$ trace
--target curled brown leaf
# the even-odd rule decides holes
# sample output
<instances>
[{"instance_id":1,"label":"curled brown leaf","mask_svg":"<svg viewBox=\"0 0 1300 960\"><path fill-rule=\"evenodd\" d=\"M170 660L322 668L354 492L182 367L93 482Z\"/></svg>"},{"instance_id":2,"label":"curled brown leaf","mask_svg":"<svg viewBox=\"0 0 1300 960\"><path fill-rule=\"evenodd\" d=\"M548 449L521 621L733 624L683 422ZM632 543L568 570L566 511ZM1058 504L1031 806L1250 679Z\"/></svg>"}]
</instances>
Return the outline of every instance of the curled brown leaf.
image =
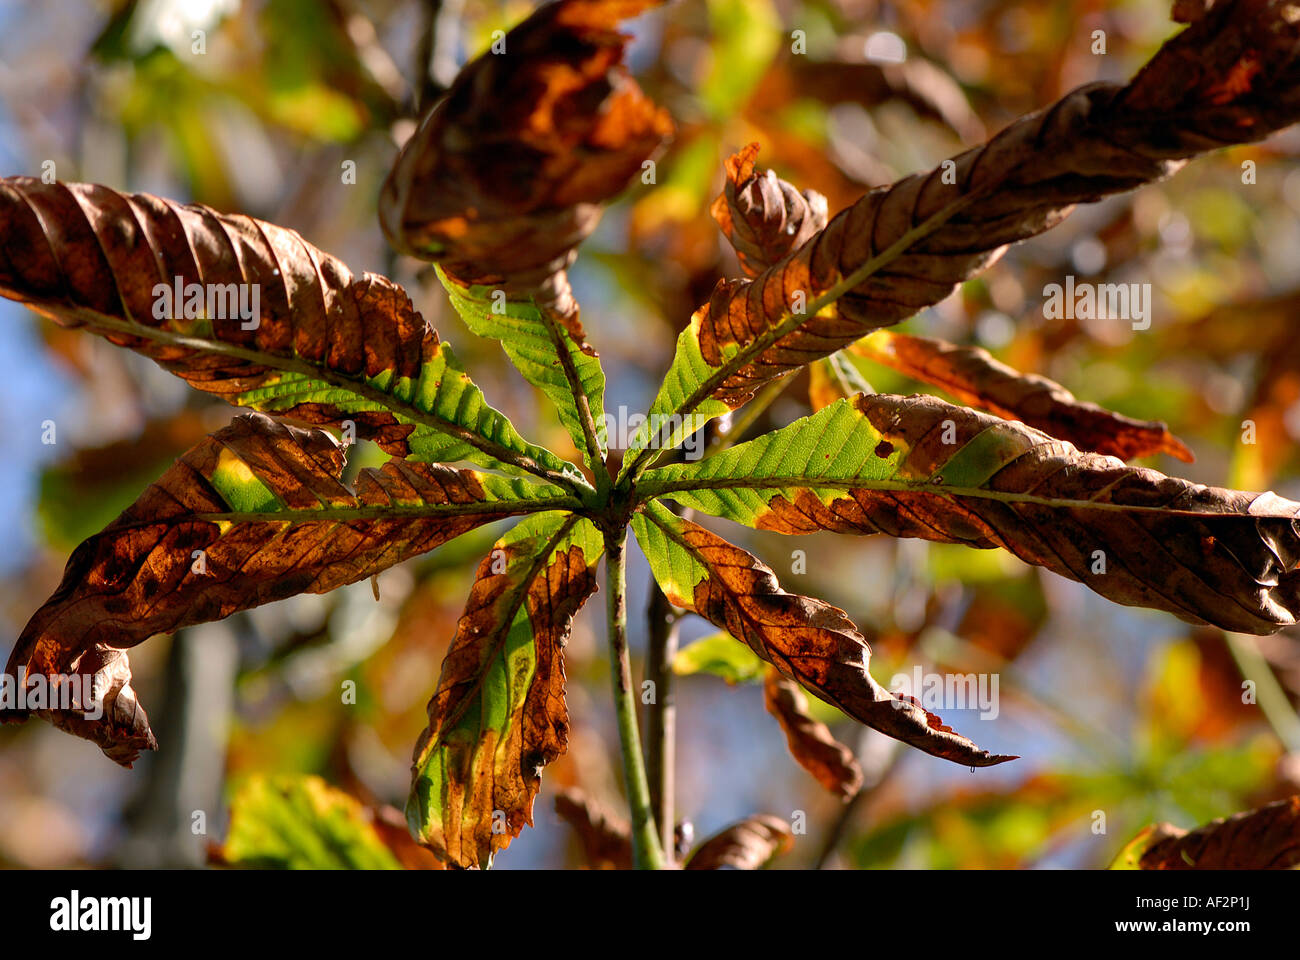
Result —
<instances>
[{"instance_id":1,"label":"curled brown leaf","mask_svg":"<svg viewBox=\"0 0 1300 960\"><path fill-rule=\"evenodd\" d=\"M1210 822L1189 832L1166 823L1147 828L1152 842L1139 857L1138 866L1145 870L1231 869L1292 869L1300 866L1300 796L1294 796L1259 808Z\"/></svg>"},{"instance_id":2,"label":"curled brown leaf","mask_svg":"<svg viewBox=\"0 0 1300 960\"><path fill-rule=\"evenodd\" d=\"M1300 23L1280 0L1223 0L1168 42L1128 85L1097 83L1080 88L1048 108L1024 116L987 142L932 169L872 191L831 219L827 227L794 252L750 280L722 281L692 321L702 357L716 368L739 347L744 361L711 387L709 395L735 408L771 379L842 348L875 329L890 326L947 297L957 285L991 265L1009 245L1045 231L1065 218L1075 206L1170 176L1195 155L1227 145L1255 141L1300 119ZM842 293L831 307L821 301L833 291ZM856 270L862 279L843 292Z\"/></svg>"},{"instance_id":3,"label":"curled brown leaf","mask_svg":"<svg viewBox=\"0 0 1300 960\"><path fill-rule=\"evenodd\" d=\"M785 821L770 815L755 815L728 827L703 842L692 855L685 866L686 870L717 870L722 869L755 870L760 869L775 857L787 852L793 845L793 835Z\"/></svg>"},{"instance_id":4,"label":"curled brown leaf","mask_svg":"<svg viewBox=\"0 0 1300 960\"><path fill-rule=\"evenodd\" d=\"M510 298L531 296L562 319L579 344L584 341L566 271L580 243L596 228L601 204L623 189L672 129L668 115L647 98L620 63L627 38L616 30L620 22L657 4L660 0L563 0L542 7L504 36L501 49L485 53L462 69L445 98L432 107L401 151L385 184L380 205L382 228L397 250L441 263L446 273L463 285L490 285L504 290Z\"/></svg>"},{"instance_id":5,"label":"curled brown leaf","mask_svg":"<svg viewBox=\"0 0 1300 960\"><path fill-rule=\"evenodd\" d=\"M863 773L850 749L835 739L829 728L809 715L807 699L797 684L783 677L774 666L766 672L764 683L765 707L777 720L786 735L791 754L823 787L847 801L860 790L863 782Z\"/></svg>"},{"instance_id":6,"label":"curled brown leaf","mask_svg":"<svg viewBox=\"0 0 1300 960\"><path fill-rule=\"evenodd\" d=\"M575 831L583 847L588 866L594 869L614 869L629 870L633 868L633 856L629 823L606 809L577 788L565 788L557 792L555 799L555 810Z\"/></svg>"},{"instance_id":7,"label":"curled brown leaf","mask_svg":"<svg viewBox=\"0 0 1300 960\"><path fill-rule=\"evenodd\" d=\"M1128 460L1163 452L1189 463L1195 459L1189 449L1160 422L1137 420L1080 400L1060 384L1036 374L1026 374L996 360L982 348L954 345L939 339L881 331L853 344L852 352L888 366L912 378L938 387L957 399L1009 419L1020 420L1052 436L1071 442L1078 448Z\"/></svg>"},{"instance_id":8,"label":"curled brown leaf","mask_svg":"<svg viewBox=\"0 0 1300 960\"><path fill-rule=\"evenodd\" d=\"M735 249L745 276L755 276L799 247L826 226L828 215L827 199L813 190L800 191L770 170L758 171L755 160L759 151L759 143L751 143L725 161L726 182L722 193L715 199L710 211L722 232Z\"/></svg>"}]
</instances>

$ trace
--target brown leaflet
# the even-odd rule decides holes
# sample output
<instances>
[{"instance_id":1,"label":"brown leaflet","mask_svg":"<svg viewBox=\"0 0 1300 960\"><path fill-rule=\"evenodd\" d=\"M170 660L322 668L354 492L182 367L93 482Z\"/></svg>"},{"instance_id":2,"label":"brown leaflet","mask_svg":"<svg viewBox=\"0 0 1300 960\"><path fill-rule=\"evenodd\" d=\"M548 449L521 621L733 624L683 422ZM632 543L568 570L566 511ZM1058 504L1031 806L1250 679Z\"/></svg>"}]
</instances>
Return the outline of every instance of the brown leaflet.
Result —
<instances>
[{"instance_id":1,"label":"brown leaflet","mask_svg":"<svg viewBox=\"0 0 1300 960\"><path fill-rule=\"evenodd\" d=\"M65 326L82 326L147 356L194 387L235 403L238 396L275 382L282 374L256 359L258 354L322 365L349 381L389 373L396 378L415 378L440 347L437 335L414 308L405 292L386 278L369 273L356 278L343 262L307 243L295 232L242 215L222 214L198 204L184 205L146 194L123 194L101 186L15 177L0 179L0 295L16 299ZM175 335L186 333L186 321L154 317L157 284L174 289L177 276L183 284L258 285L260 314L256 329L244 330L239 316L210 321L214 337L233 350L228 356L107 327L103 321L131 322ZM327 403L303 402L276 411L312 424L335 425L351 419L359 437L374 439L388 454L404 456L411 427L380 411L343 412Z\"/></svg>"},{"instance_id":2,"label":"brown leaflet","mask_svg":"<svg viewBox=\"0 0 1300 960\"><path fill-rule=\"evenodd\" d=\"M1259 0L1225 0L1170 40L1128 85L1097 83L1076 90L1049 108L1024 116L987 142L933 169L868 193L792 254L750 280L723 280L693 319L704 360L718 368L727 349L752 347L756 354L715 386L710 395L735 409L765 383L797 367L842 348L875 329L890 326L947 297L957 285L991 265L1007 246L1045 231L1065 218L1074 206L1170 176L1195 155L1227 145L1255 141L1300 119L1300 21L1291 22L1288 4ZM876 269L835 302L834 307L790 329L787 320L813 311L816 300L867 264ZM789 331L768 346L755 343L785 322Z\"/></svg>"},{"instance_id":3,"label":"brown leaflet","mask_svg":"<svg viewBox=\"0 0 1300 960\"><path fill-rule=\"evenodd\" d=\"M605 809L577 788L566 788L557 792L555 799L555 812L572 827L581 842L588 865L593 869L614 869L629 870L633 868L633 856L629 824Z\"/></svg>"},{"instance_id":4,"label":"brown leaflet","mask_svg":"<svg viewBox=\"0 0 1300 960\"><path fill-rule=\"evenodd\" d=\"M110 525L72 553L59 587L22 630L5 670L11 676L91 675L104 700L104 717L92 720L76 710L4 710L5 722L20 722L33 713L74 734L96 742L113 760L130 767L141 749L157 749L154 737L132 690L126 650L158 633L164 633L304 592L323 593L366 578L400 561L431 549L479 525L529 509L528 504L489 502L474 472L396 460L358 474L355 493L341 483L344 449L326 432L288 427L261 415L243 415L187 452ZM251 491L260 482L278 501L265 511L234 510L222 495L233 489ZM404 516L397 511L414 503L447 506L448 515ZM364 515L313 520L314 510L355 511ZM85 697L73 706L88 707Z\"/></svg>"},{"instance_id":5,"label":"brown leaflet","mask_svg":"<svg viewBox=\"0 0 1300 960\"><path fill-rule=\"evenodd\" d=\"M527 825L533 826L532 807L540 786L540 770L567 751L569 724L565 694L563 652L576 612L597 588L592 559L576 544L555 549L577 520L571 516L544 545L532 540L510 543L507 535L481 563L442 670L437 689L427 707L429 723L416 742L412 767L414 812L408 804L408 819L419 839L445 861L463 868L483 867ZM503 656L513 624L522 609L526 617L535 655L534 672L523 704L511 707L505 731L494 728L486 718L498 708L483 702L491 693L485 685L497 660ZM505 832L494 829L497 810L505 813ZM436 785L430 791L428 768L437 764ZM493 572L504 559L506 572Z\"/></svg>"},{"instance_id":6,"label":"brown leaflet","mask_svg":"<svg viewBox=\"0 0 1300 960\"><path fill-rule=\"evenodd\" d=\"M798 684L784 678L774 666L767 670L764 682L764 699L766 708L777 720L786 735L791 754L823 787L847 801L859 791L863 782L863 773L850 749L836 740L828 727L808 714L808 702Z\"/></svg>"},{"instance_id":7,"label":"brown leaflet","mask_svg":"<svg viewBox=\"0 0 1300 960\"><path fill-rule=\"evenodd\" d=\"M723 191L709 209L722 232L735 249L745 276L753 277L792 252L826 226L828 210L826 197L810 189L801 192L770 170L757 172L755 162L760 144L750 143L725 162L727 178Z\"/></svg>"},{"instance_id":8,"label":"brown leaflet","mask_svg":"<svg viewBox=\"0 0 1300 960\"><path fill-rule=\"evenodd\" d=\"M1256 809L1213 821L1189 832L1165 823L1147 828L1157 839L1141 854L1138 865L1145 870L1234 869L1293 869L1300 866L1300 796L1293 796Z\"/></svg>"},{"instance_id":9,"label":"brown leaflet","mask_svg":"<svg viewBox=\"0 0 1300 960\"><path fill-rule=\"evenodd\" d=\"M1251 633L1270 633L1300 617L1300 505L1269 493L1256 494L1205 486L1083 451L1020 424L1000 420L926 396L860 395L854 403L884 438L877 449L880 456L905 451L894 479L934 489L870 489L871 480L826 500L805 486L792 502L778 493L754 525L791 535L821 530L918 538L982 548L1001 547L1030 563L1083 583L1114 602L1169 611L1183 619ZM991 430L997 430L995 451L973 457L968 466L986 474L975 486L1006 498L957 495L946 491L940 474L971 441ZM1104 554L1104 572L1096 568L1098 550Z\"/></svg>"},{"instance_id":10,"label":"brown leaflet","mask_svg":"<svg viewBox=\"0 0 1300 960\"><path fill-rule=\"evenodd\" d=\"M793 845L794 838L787 824L778 818L770 815L755 815L728 827L703 842L695 851L685 866L686 870L716 870L723 869L756 870L778 855L788 852Z\"/></svg>"},{"instance_id":11,"label":"brown leaflet","mask_svg":"<svg viewBox=\"0 0 1300 960\"><path fill-rule=\"evenodd\" d=\"M1022 373L1000 362L982 348L955 345L939 339L889 332L859 340L850 350L860 356L884 364L917 380L936 386L955 398L1006 418L1019 420L1082 449L1128 460L1163 452L1187 463L1195 460L1190 450L1160 422L1137 420L1076 399L1064 386L1039 375Z\"/></svg>"},{"instance_id":12,"label":"brown leaflet","mask_svg":"<svg viewBox=\"0 0 1300 960\"><path fill-rule=\"evenodd\" d=\"M696 585L690 602L670 597L674 603L691 609L747 645L783 675L868 726L930 754L970 766L989 766L1017 758L991 754L957 733L911 699L896 697L874 680L868 670L871 649L845 612L819 599L785 592L780 586L772 570L753 555L689 520L679 519L676 531L664 531L705 568L705 575Z\"/></svg>"},{"instance_id":13,"label":"brown leaflet","mask_svg":"<svg viewBox=\"0 0 1300 960\"><path fill-rule=\"evenodd\" d=\"M584 342L577 309L565 271L576 256L576 247L596 228L601 204L623 189L672 129L668 115L645 96L620 62L627 37L616 30L620 22L658 4L659 0L563 0L542 7L504 36L505 53L487 52L461 70L447 96L432 108L401 152L385 184L380 204L382 228L395 248L416 257L440 261L447 274L463 285L493 285L520 299L532 296L561 320L579 344Z\"/></svg>"}]
</instances>

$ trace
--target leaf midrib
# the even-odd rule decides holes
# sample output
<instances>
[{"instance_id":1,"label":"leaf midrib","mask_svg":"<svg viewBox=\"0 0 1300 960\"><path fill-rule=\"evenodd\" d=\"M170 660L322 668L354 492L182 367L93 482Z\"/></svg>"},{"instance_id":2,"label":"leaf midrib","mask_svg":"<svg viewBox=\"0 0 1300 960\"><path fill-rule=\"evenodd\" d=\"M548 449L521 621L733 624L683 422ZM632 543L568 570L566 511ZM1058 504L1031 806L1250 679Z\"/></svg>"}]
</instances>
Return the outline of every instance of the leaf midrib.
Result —
<instances>
[{"instance_id":1,"label":"leaf midrib","mask_svg":"<svg viewBox=\"0 0 1300 960\"><path fill-rule=\"evenodd\" d=\"M499 514L503 516L543 512L560 509L577 510L583 505L574 497L553 497L512 501L511 500L448 504L402 505L371 506L358 508L292 508L276 511L191 513L182 515L177 519L219 522L226 521L235 523L268 521L311 522L319 520L369 520L412 519L483 514Z\"/></svg>"},{"instance_id":2,"label":"leaf midrib","mask_svg":"<svg viewBox=\"0 0 1300 960\"><path fill-rule=\"evenodd\" d=\"M1013 503L1024 503L1062 509L1100 510L1125 513L1151 513L1161 515L1205 518L1222 517L1230 518L1298 520L1295 514L1252 514L1195 510L1146 505L1128 504L1071 498L1056 498L1029 494L935 483L928 480L906 481L855 478L839 479L810 478L799 474L756 478L696 478L664 481L644 480L637 487L638 503L675 493L703 490L783 490L794 489L851 491L860 490L932 494L949 498L966 497Z\"/></svg>"}]
</instances>

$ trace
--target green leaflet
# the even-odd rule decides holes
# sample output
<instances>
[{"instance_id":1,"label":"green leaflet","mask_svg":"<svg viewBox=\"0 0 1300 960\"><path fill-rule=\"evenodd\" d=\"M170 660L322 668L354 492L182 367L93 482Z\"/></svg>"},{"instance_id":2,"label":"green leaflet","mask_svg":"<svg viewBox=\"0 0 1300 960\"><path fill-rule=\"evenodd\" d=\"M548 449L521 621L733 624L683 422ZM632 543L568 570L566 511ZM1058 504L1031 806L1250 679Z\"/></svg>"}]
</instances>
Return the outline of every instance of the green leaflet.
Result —
<instances>
[{"instance_id":1,"label":"green leaflet","mask_svg":"<svg viewBox=\"0 0 1300 960\"><path fill-rule=\"evenodd\" d=\"M620 479L628 473L636 461L635 455L638 451L671 450L714 418L727 414L732 409L726 403L711 398L697 399L695 395L700 385L716 372L702 355L698 335L698 320L694 318L678 337L675 356L655 398L645 421L630 441L622 470L619 475Z\"/></svg>"},{"instance_id":2,"label":"green leaflet","mask_svg":"<svg viewBox=\"0 0 1300 960\"><path fill-rule=\"evenodd\" d=\"M500 312L496 312L493 288L485 286L464 287L449 278L439 266L437 273L452 303L471 331L478 335L500 341L508 357L529 383L540 389L557 407L562 423L591 470L604 469L601 461L607 449L607 431L603 403L605 379L602 367L596 356L586 353L560 323L542 313L532 301L500 300ZM589 415L594 429L594 450L584 425Z\"/></svg>"},{"instance_id":3,"label":"green leaflet","mask_svg":"<svg viewBox=\"0 0 1300 960\"><path fill-rule=\"evenodd\" d=\"M532 818L532 804L540 784L540 768L563 753L567 746L568 724L562 656L573 614L596 588L594 568L604 547L596 526L569 513L551 512L529 516L501 537L480 567L429 708L429 724L417 743L406 813L412 833L442 858L462 866L489 866L495 852L505 847Z\"/></svg>"},{"instance_id":4,"label":"green leaflet","mask_svg":"<svg viewBox=\"0 0 1300 960\"><path fill-rule=\"evenodd\" d=\"M422 364L418 378L393 377L390 370L364 382L364 393L337 386L309 373L287 372L269 377L255 388L227 397L232 403L265 412L292 416L301 404L321 404L345 414L390 413L399 423L415 425L406 441L409 459L430 463L464 461L513 473L539 473L552 481L583 482L575 467L545 448L525 441L506 416L489 404L480 389L466 373L447 342L439 341L431 357ZM498 459L497 452L514 453L531 460L536 469L516 466Z\"/></svg>"},{"instance_id":5,"label":"green leaflet","mask_svg":"<svg viewBox=\"0 0 1300 960\"><path fill-rule=\"evenodd\" d=\"M725 632L717 632L694 641L679 651L673 662L673 672L679 675L710 674L721 678L729 684L756 683L761 681L767 666L751 649Z\"/></svg>"},{"instance_id":6,"label":"green leaflet","mask_svg":"<svg viewBox=\"0 0 1300 960\"><path fill-rule=\"evenodd\" d=\"M400 870L402 866L377 833L357 799L327 784L316 776L285 776L269 777L255 775L243 783L232 802L230 829L219 858L227 866L255 869L307 869Z\"/></svg>"},{"instance_id":7,"label":"green leaflet","mask_svg":"<svg viewBox=\"0 0 1300 960\"><path fill-rule=\"evenodd\" d=\"M1078 449L1020 423L1001 420L929 397L858 396L833 403L817 414L704 461L670 466L644 474L638 486L638 497L664 496L699 510L759 528L795 535L817 531L914 537L982 548L1003 547L1025 561L1082 582L1114 602L1166 610L1187 620L1263 634L1296 621L1300 607L1300 505L1276 496L1205 487Z\"/></svg>"},{"instance_id":8,"label":"green leaflet","mask_svg":"<svg viewBox=\"0 0 1300 960\"><path fill-rule=\"evenodd\" d=\"M707 578L708 571L697 559L669 536L660 523L653 522L646 514L652 514L670 527L678 522L678 518L658 503L648 502L643 511L632 515L631 526L635 537L650 565L653 574L670 603L675 606L687 609L694 609L694 592L697 584Z\"/></svg>"},{"instance_id":9,"label":"green leaflet","mask_svg":"<svg viewBox=\"0 0 1300 960\"><path fill-rule=\"evenodd\" d=\"M703 460L667 466L647 472L638 484L638 494L645 497L664 496L690 507L751 526L760 526L772 500L783 495L792 501L799 490L816 490L830 497L847 486L877 485L887 488L896 471L901 451L892 449L884 459L875 454L883 437L853 404L852 399L843 399L804 419Z\"/></svg>"}]
</instances>

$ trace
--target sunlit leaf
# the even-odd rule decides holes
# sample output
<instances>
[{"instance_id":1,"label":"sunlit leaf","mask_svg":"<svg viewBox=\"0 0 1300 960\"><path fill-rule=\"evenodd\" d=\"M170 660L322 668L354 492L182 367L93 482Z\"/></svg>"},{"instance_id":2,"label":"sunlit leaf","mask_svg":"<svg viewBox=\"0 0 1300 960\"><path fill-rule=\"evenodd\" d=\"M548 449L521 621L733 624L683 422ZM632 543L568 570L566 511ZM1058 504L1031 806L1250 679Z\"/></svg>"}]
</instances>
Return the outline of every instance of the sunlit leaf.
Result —
<instances>
[{"instance_id":1,"label":"sunlit leaf","mask_svg":"<svg viewBox=\"0 0 1300 960\"><path fill-rule=\"evenodd\" d=\"M302 593L323 593L371 576L400 561L421 554L480 525L513 515L546 510L574 502L559 489L470 471L398 460L358 473L353 491L341 482L345 449L325 431L290 428L259 414L242 415L186 453L109 526L77 548L69 560L60 587L26 624L9 658L7 674L58 678L73 700L28 712L11 706L0 715L12 723L34 712L68 731L96 742L113 759L129 767L141 749L157 748L144 711L135 698L126 650L155 635ZM93 677L94 691L74 688L72 675ZM102 715L96 715L94 700L102 701Z\"/></svg>"},{"instance_id":2,"label":"sunlit leaf","mask_svg":"<svg viewBox=\"0 0 1300 960\"><path fill-rule=\"evenodd\" d=\"M756 682L764 676L765 664L752 650L725 632L718 632L691 642L679 651L673 662L673 671L679 675L709 674L719 677L731 685Z\"/></svg>"},{"instance_id":3,"label":"sunlit leaf","mask_svg":"<svg viewBox=\"0 0 1300 960\"><path fill-rule=\"evenodd\" d=\"M356 278L343 262L311 246L296 233L265 222L141 194L122 194L103 187L14 177L0 180L0 294L24 303L65 325L78 326L146 355L194 387L241 406L345 430L375 441L389 454L431 462L467 459L489 467L530 472L549 480L573 485L578 471L548 451L525 442L504 416L488 405L448 347L414 309L402 288L373 273Z\"/></svg>"},{"instance_id":4,"label":"sunlit leaf","mask_svg":"<svg viewBox=\"0 0 1300 960\"><path fill-rule=\"evenodd\" d=\"M925 397L874 395L840 401L810 417L706 460L661 468L641 478L642 495L663 495L690 507L756 527L794 535L822 530L859 534L876 533L1007 549L1021 559L1083 583L1114 602L1166 610L1185 619L1253 633L1268 633L1295 621L1300 611L1300 505L1270 493L1256 494L1206 487L1075 448L1033 429Z\"/></svg>"},{"instance_id":5,"label":"sunlit leaf","mask_svg":"<svg viewBox=\"0 0 1300 960\"><path fill-rule=\"evenodd\" d=\"M525 519L500 538L480 566L428 709L429 723L416 744L406 817L413 833L445 860L462 867L489 867L493 856L532 822L532 806L539 788L541 769L567 750L569 726L562 651L575 613L596 589L594 569L604 544L594 525L571 514L549 513Z\"/></svg>"},{"instance_id":6,"label":"sunlit leaf","mask_svg":"<svg viewBox=\"0 0 1300 960\"><path fill-rule=\"evenodd\" d=\"M400 870L403 865L378 835L364 806L352 796L330 786L318 777L250 777L241 787L233 799L229 835L214 859L224 867L265 869L358 870Z\"/></svg>"},{"instance_id":7,"label":"sunlit leaf","mask_svg":"<svg viewBox=\"0 0 1300 960\"><path fill-rule=\"evenodd\" d=\"M647 425L634 437L622 471L634 476L648 465L655 449L674 447L710 419L739 407L766 383L945 299L958 285L995 262L1008 247L1058 224L1077 205L1172 175L1192 156L1224 145L1257 140L1300 119L1300 96L1289 75L1300 46L1300 25L1266 0L1242 0L1221 6L1168 41L1128 85L1094 84L1078 89L1050 107L1020 118L985 144L961 154L931 170L869 192L799 248L752 279L721 281L678 339L676 356L652 405Z\"/></svg>"},{"instance_id":8,"label":"sunlit leaf","mask_svg":"<svg viewBox=\"0 0 1300 960\"><path fill-rule=\"evenodd\" d=\"M898 698L879 685L868 672L869 647L845 612L819 599L785 592L770 569L749 553L653 502L632 518L632 527L660 586L672 604L694 611L742 642L784 676L863 723L930 754L972 766L988 766L1016 758L992 755L952 730L910 698Z\"/></svg>"}]
</instances>

